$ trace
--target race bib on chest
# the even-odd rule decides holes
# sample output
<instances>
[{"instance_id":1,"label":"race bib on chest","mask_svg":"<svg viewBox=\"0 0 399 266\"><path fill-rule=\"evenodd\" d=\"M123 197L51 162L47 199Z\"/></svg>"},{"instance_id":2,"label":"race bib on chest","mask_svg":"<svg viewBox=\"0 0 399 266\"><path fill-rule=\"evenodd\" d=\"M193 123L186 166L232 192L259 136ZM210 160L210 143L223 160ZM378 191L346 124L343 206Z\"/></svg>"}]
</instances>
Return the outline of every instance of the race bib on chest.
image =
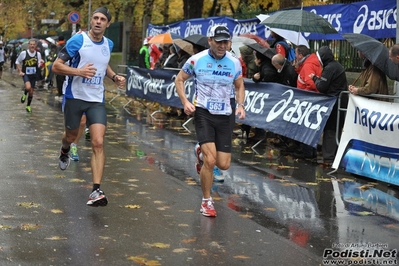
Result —
<instances>
[{"instance_id":1,"label":"race bib on chest","mask_svg":"<svg viewBox=\"0 0 399 266\"><path fill-rule=\"evenodd\" d=\"M26 73L27 75L31 75L36 73L36 67L26 67Z\"/></svg>"},{"instance_id":2,"label":"race bib on chest","mask_svg":"<svg viewBox=\"0 0 399 266\"><path fill-rule=\"evenodd\" d=\"M214 98L208 97L210 98L206 98L206 107L208 111L212 114L221 115L227 115L231 114L232 110L228 103L227 103L225 99L219 98Z\"/></svg>"},{"instance_id":3,"label":"race bib on chest","mask_svg":"<svg viewBox=\"0 0 399 266\"><path fill-rule=\"evenodd\" d=\"M100 85L102 82L102 78L99 76L94 76L93 78L87 79L89 78L84 78L82 79L82 83L88 85Z\"/></svg>"}]
</instances>

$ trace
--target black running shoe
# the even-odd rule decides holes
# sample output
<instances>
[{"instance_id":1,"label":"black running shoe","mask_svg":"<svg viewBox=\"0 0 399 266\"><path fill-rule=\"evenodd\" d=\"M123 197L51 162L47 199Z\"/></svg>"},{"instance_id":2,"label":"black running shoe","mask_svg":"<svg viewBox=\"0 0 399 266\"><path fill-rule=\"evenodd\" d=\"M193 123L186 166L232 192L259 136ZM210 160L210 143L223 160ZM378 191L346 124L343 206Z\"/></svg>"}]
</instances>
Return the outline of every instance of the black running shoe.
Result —
<instances>
[{"instance_id":1,"label":"black running shoe","mask_svg":"<svg viewBox=\"0 0 399 266\"><path fill-rule=\"evenodd\" d=\"M62 147L61 149L59 159L59 168L62 170L66 170L70 163L70 159L69 152L65 153L62 152Z\"/></svg>"},{"instance_id":2,"label":"black running shoe","mask_svg":"<svg viewBox=\"0 0 399 266\"><path fill-rule=\"evenodd\" d=\"M98 189L94 191L89 195L89 201L88 199L87 205L92 207L105 206L107 205L108 201L104 193L104 192L99 189Z\"/></svg>"}]
</instances>

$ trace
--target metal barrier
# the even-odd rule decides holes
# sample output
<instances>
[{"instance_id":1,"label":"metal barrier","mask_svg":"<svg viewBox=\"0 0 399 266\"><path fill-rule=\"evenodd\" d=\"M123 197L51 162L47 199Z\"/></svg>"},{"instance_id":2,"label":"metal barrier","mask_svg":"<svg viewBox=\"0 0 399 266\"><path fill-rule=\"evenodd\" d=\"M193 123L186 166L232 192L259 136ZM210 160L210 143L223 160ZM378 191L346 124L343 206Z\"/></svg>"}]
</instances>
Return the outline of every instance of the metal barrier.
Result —
<instances>
[{"instance_id":1,"label":"metal barrier","mask_svg":"<svg viewBox=\"0 0 399 266\"><path fill-rule=\"evenodd\" d=\"M114 100L121 96L130 97L126 95L126 88L121 88L117 87L116 91L109 91L117 94L110 100L107 102L112 106L113 106L112 103ZM128 66L128 65L118 65L117 68L117 75L124 76L126 79L127 75L126 73ZM127 103L123 105L123 109L130 114L131 114L130 110L127 109L127 107L133 100L134 99L130 98Z\"/></svg>"}]
</instances>

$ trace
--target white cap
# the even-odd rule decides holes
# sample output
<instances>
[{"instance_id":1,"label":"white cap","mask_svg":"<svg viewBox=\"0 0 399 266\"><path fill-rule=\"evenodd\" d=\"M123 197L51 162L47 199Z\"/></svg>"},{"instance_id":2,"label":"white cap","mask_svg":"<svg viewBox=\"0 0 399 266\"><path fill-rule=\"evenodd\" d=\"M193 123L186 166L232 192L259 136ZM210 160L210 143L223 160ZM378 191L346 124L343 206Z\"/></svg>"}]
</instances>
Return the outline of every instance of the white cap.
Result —
<instances>
[{"instance_id":1,"label":"white cap","mask_svg":"<svg viewBox=\"0 0 399 266\"><path fill-rule=\"evenodd\" d=\"M0 44L3 44L3 41L0 41Z\"/></svg>"}]
</instances>

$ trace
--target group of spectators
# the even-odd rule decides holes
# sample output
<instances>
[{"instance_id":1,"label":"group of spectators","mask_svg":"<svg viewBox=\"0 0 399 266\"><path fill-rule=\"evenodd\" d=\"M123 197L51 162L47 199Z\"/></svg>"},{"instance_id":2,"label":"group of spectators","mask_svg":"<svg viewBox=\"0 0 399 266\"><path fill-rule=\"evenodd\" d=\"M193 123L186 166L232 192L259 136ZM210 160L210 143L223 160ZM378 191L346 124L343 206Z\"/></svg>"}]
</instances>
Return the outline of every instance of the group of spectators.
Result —
<instances>
[{"instance_id":1,"label":"group of spectators","mask_svg":"<svg viewBox=\"0 0 399 266\"><path fill-rule=\"evenodd\" d=\"M388 88L386 75L376 67L359 52L359 57L363 59L364 69L357 80L359 84L348 85L344 67L335 59L332 50L327 46L323 46L313 53L304 45L295 46L295 60L289 57L290 43L272 31L273 41L270 46L268 53L263 53L246 46L240 47L240 60L243 66L244 77L251 79L255 82L273 82L305 90L334 96L338 96L344 91L362 95L371 94L388 94ZM139 57L139 67L152 69L167 68L181 68L190 55L172 44L160 46L149 44L150 37L144 40ZM336 139L337 130L341 132L344 122L342 118L337 128L337 120L338 100L324 128L321 148L324 164L331 165L335 157L337 148ZM281 142L298 156L306 158L317 158L317 149L277 135ZM267 137L266 130L256 128L250 139L258 141ZM240 130L243 135L250 136L251 126L240 124ZM347 98L345 94L341 101L341 107L347 107Z\"/></svg>"},{"instance_id":2,"label":"group of spectators","mask_svg":"<svg viewBox=\"0 0 399 266\"><path fill-rule=\"evenodd\" d=\"M190 54L175 44L165 44L158 46L149 42L152 38L151 36L143 39L143 44L139 52L138 62L138 66L141 68L153 69L174 68L181 69L186 61L193 54ZM203 50L209 48L204 46L193 44L193 53L195 54Z\"/></svg>"}]
</instances>

